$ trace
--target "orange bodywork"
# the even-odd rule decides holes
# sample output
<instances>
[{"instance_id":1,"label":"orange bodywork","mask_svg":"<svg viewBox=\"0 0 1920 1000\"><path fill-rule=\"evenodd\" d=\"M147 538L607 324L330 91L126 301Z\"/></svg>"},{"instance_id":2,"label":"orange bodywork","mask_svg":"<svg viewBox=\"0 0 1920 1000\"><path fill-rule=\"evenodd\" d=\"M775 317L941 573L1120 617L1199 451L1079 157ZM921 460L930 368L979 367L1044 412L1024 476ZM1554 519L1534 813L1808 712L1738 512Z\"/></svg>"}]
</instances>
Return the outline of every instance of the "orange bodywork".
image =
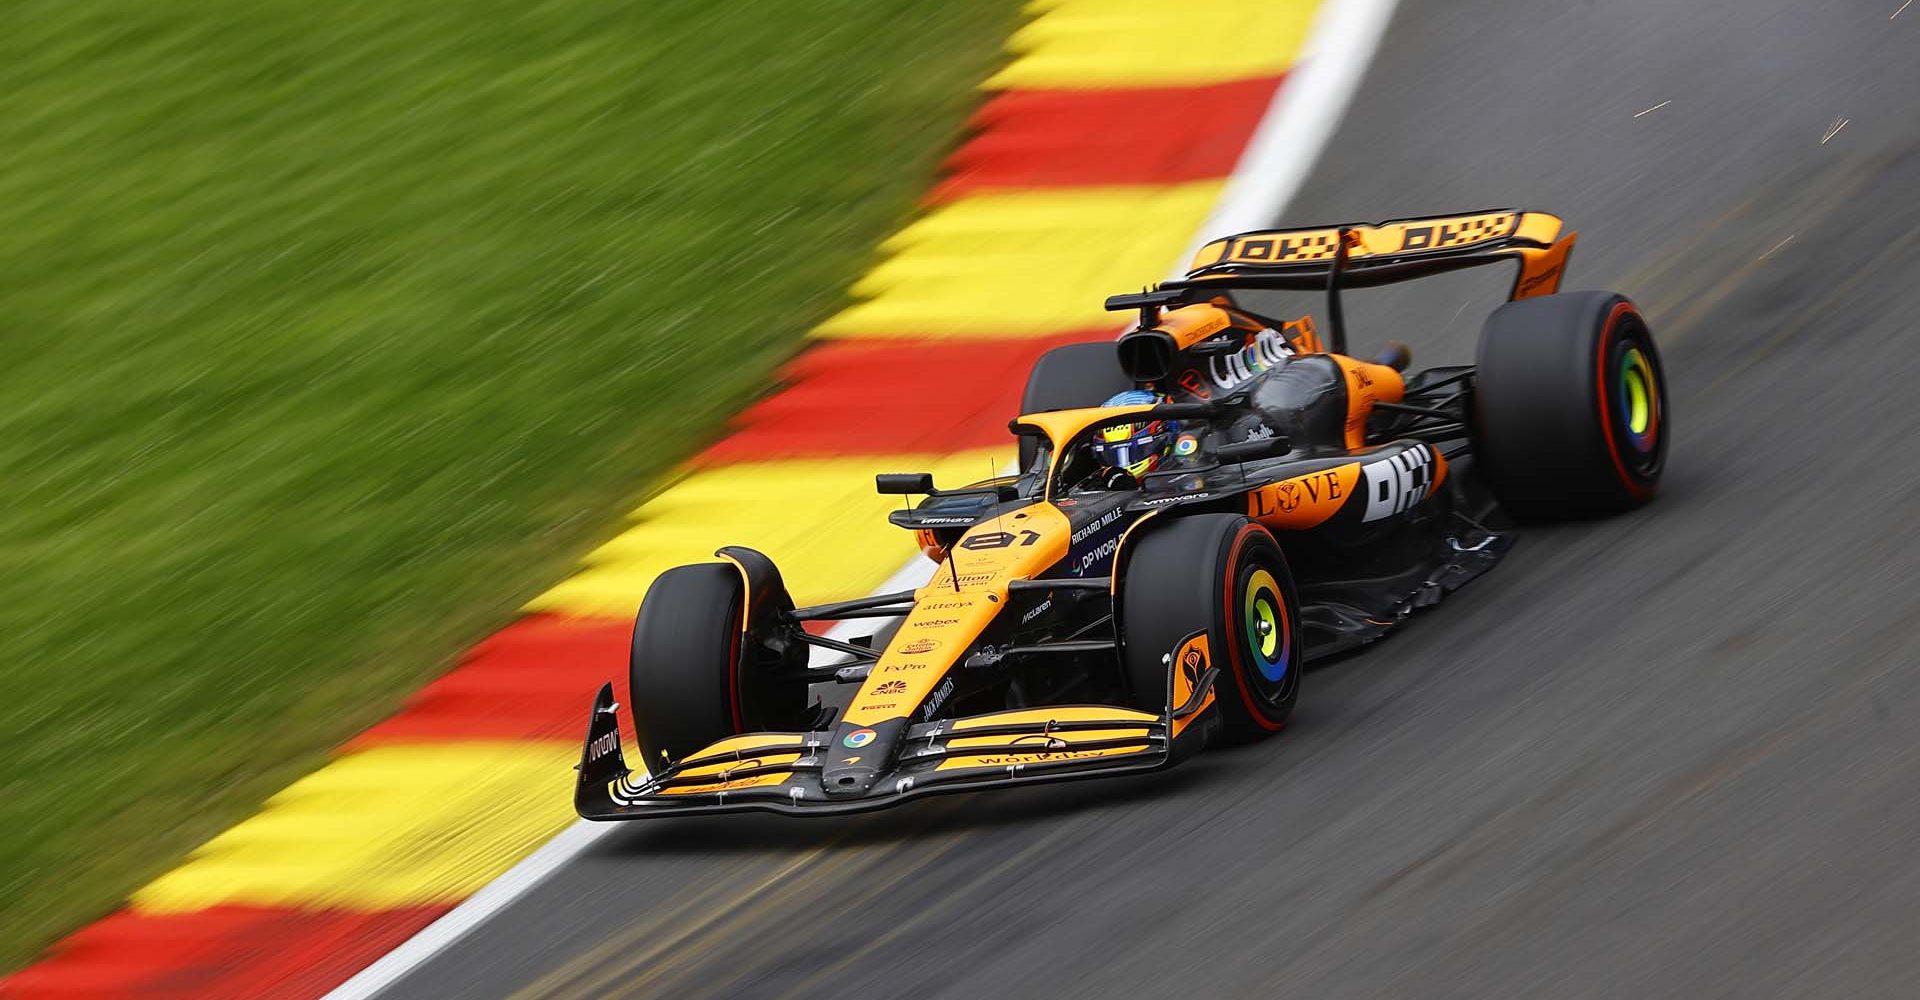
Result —
<instances>
[{"instance_id":1,"label":"orange bodywork","mask_svg":"<svg viewBox=\"0 0 1920 1000\"><path fill-rule=\"evenodd\" d=\"M1067 555L1072 527L1065 513L1045 502L973 526L957 541L929 583L916 592L916 604L850 704L844 717L849 724L866 725L905 716L921 704L1004 605L1011 580L1032 578Z\"/></svg>"},{"instance_id":2,"label":"orange bodywork","mask_svg":"<svg viewBox=\"0 0 1920 1000\"><path fill-rule=\"evenodd\" d=\"M1520 248L1511 252L1520 260L1521 270L1510 297L1515 300L1553 294L1559 290L1567 260L1578 234L1570 234L1545 249Z\"/></svg>"},{"instance_id":3,"label":"orange bodywork","mask_svg":"<svg viewBox=\"0 0 1920 1000\"><path fill-rule=\"evenodd\" d=\"M1332 354L1333 358L1343 371L1346 383L1348 411L1345 423L1345 445L1352 450L1366 446L1366 424L1376 402L1401 402L1404 392L1404 381L1400 373L1389 366L1359 361L1344 355Z\"/></svg>"},{"instance_id":4,"label":"orange bodywork","mask_svg":"<svg viewBox=\"0 0 1920 1000\"><path fill-rule=\"evenodd\" d=\"M1355 462L1330 469L1322 470L1256 488L1247 494L1247 514L1268 527L1280 530L1304 530L1318 526L1339 511L1357 487L1360 476L1361 463Z\"/></svg>"},{"instance_id":5,"label":"orange bodywork","mask_svg":"<svg viewBox=\"0 0 1920 1000\"><path fill-rule=\"evenodd\" d=\"M1208 635L1203 631L1183 643L1171 661L1172 679L1170 708L1180 708L1191 698L1195 686L1212 663ZM1176 738L1191 724L1203 717L1206 709L1212 707L1216 699L1215 689L1208 689L1198 710L1172 721L1171 737Z\"/></svg>"},{"instance_id":6,"label":"orange bodywork","mask_svg":"<svg viewBox=\"0 0 1920 1000\"><path fill-rule=\"evenodd\" d=\"M1202 303L1166 310L1154 328L1171 336L1178 348L1183 350L1218 334L1234 325L1233 318L1221 305Z\"/></svg>"}]
</instances>

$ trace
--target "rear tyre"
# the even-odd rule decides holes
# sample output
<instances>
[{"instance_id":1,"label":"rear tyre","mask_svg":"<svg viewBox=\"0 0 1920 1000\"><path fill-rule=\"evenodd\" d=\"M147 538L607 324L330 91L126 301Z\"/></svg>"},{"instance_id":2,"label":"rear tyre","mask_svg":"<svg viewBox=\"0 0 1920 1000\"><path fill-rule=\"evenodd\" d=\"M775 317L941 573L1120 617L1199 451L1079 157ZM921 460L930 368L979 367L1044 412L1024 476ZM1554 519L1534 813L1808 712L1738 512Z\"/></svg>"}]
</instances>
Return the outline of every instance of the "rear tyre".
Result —
<instances>
[{"instance_id":1,"label":"rear tyre","mask_svg":"<svg viewBox=\"0 0 1920 1000\"><path fill-rule=\"evenodd\" d=\"M1134 383L1120 368L1116 346L1111 342L1066 345L1049 350L1035 362L1022 397L1021 414L1099 406L1115 395L1133 387ZM1022 436L1019 440L1020 468L1024 471L1030 467L1039 446L1034 439Z\"/></svg>"},{"instance_id":2,"label":"rear tyre","mask_svg":"<svg viewBox=\"0 0 1920 1000\"><path fill-rule=\"evenodd\" d=\"M649 770L658 770L664 758L677 761L723 738L744 731L746 724L741 712L742 627L746 592L739 571L729 563L711 563L676 567L661 574L648 589L635 622L630 655L630 703L643 759Z\"/></svg>"},{"instance_id":3,"label":"rear tyre","mask_svg":"<svg viewBox=\"0 0 1920 1000\"><path fill-rule=\"evenodd\" d=\"M1610 292L1574 292L1502 304L1488 319L1480 339L1474 392L1473 443L1478 467L1502 505L1518 519L1535 521L1598 516L1630 509L1651 500L1657 489L1670 436L1668 406L1660 358L1647 324L1629 300Z\"/></svg>"},{"instance_id":4,"label":"rear tyre","mask_svg":"<svg viewBox=\"0 0 1920 1000\"><path fill-rule=\"evenodd\" d=\"M1285 559L1271 532L1242 515L1206 514L1183 517L1145 529L1147 533L1129 547L1121 594L1122 661L1137 709L1159 713L1166 710L1169 665L1162 659L1195 630L1206 629L1212 665L1221 671L1215 694L1225 741L1244 742L1269 736L1284 727L1298 698L1303 652L1297 594Z\"/></svg>"}]
</instances>

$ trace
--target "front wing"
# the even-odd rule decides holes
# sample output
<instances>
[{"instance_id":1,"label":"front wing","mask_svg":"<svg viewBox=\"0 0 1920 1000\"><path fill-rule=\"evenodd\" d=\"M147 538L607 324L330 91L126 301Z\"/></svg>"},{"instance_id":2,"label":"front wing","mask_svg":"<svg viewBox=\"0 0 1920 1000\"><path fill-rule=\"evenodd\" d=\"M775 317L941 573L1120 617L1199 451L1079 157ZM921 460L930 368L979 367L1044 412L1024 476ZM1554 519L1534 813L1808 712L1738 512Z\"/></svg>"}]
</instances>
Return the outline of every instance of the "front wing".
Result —
<instances>
[{"instance_id":1,"label":"front wing","mask_svg":"<svg viewBox=\"0 0 1920 1000\"><path fill-rule=\"evenodd\" d=\"M884 808L921 795L1150 772L1168 767L1203 747L1220 724L1211 691L1218 670L1209 670L1182 704L1160 715L1116 706L1052 706L1011 710L910 726L891 772L857 795L830 795L820 779L832 731L745 734L726 739L653 775L629 769L622 755L612 685L604 685L596 697L574 798L579 816L596 821L759 810L794 815L833 815Z\"/></svg>"}]
</instances>

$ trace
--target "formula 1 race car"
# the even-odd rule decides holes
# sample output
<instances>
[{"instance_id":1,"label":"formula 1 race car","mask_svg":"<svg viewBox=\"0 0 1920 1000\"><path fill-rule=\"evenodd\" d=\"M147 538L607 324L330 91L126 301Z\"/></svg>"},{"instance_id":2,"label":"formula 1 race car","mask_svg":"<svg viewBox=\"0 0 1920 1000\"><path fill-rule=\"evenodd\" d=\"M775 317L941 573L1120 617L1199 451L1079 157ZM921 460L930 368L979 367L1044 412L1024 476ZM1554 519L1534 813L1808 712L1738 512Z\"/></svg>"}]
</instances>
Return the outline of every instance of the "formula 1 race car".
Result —
<instances>
[{"instance_id":1,"label":"formula 1 race car","mask_svg":"<svg viewBox=\"0 0 1920 1000\"><path fill-rule=\"evenodd\" d=\"M1021 444L1018 474L943 490L926 474L879 475L879 492L925 498L891 516L938 566L923 588L796 609L772 560L748 548L720 548L718 562L678 567L659 576L640 607L632 638L631 699L643 771L625 761L611 683L599 690L578 771L575 807L584 818L604 820L755 809L814 815L878 808L921 794L1162 769L1215 741L1249 741L1281 730L1295 705L1306 663L1367 643L1491 567L1509 546L1513 521L1587 517L1629 509L1653 497L1668 448L1667 405L1659 357L1646 323L1629 300L1607 292L1556 293L1574 237L1550 214L1495 211L1384 223L1242 234L1205 245L1185 279L1107 300L1108 309L1139 312L1138 325L1115 341L1059 347L1036 362L1013 431ZM1508 300L1486 319L1474 364L1407 373L1409 349L1395 343L1368 361L1346 355L1341 292L1502 261L1519 264ZM1258 315L1243 300L1275 290L1325 293L1325 321ZM859 685L843 708L811 695L834 685ZM802 627L822 620L841 623L825 636ZM839 660L809 663L816 648Z\"/></svg>"}]
</instances>

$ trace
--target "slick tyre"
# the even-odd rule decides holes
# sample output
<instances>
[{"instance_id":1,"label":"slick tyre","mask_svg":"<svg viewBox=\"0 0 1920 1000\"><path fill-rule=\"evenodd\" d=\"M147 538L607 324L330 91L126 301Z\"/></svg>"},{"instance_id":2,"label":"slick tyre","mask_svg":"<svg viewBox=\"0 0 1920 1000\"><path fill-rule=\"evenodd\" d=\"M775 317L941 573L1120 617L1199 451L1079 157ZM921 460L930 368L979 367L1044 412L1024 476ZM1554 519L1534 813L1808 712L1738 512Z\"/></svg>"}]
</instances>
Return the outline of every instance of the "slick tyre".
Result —
<instances>
[{"instance_id":1,"label":"slick tyre","mask_svg":"<svg viewBox=\"0 0 1920 1000\"><path fill-rule=\"evenodd\" d=\"M660 575L650 587L636 617L630 653L630 702L638 740L646 767L657 770L664 757L677 761L745 728L741 707L742 636L745 590L739 571L729 563L679 566Z\"/></svg>"},{"instance_id":2,"label":"slick tyre","mask_svg":"<svg viewBox=\"0 0 1920 1000\"><path fill-rule=\"evenodd\" d=\"M1184 638L1205 628L1212 665L1221 671L1214 691L1226 742L1247 742L1277 733L1285 725L1298 698L1303 654L1297 593L1281 549L1267 529L1239 514L1205 514L1178 518L1146 528L1127 558L1121 594L1122 661L1137 709L1158 713L1166 710L1169 665L1163 660Z\"/></svg>"},{"instance_id":3,"label":"slick tyre","mask_svg":"<svg viewBox=\"0 0 1920 1000\"><path fill-rule=\"evenodd\" d=\"M1116 348L1112 342L1064 345L1048 351L1035 362L1022 397L1020 414L1098 406L1116 394L1133 387L1133 383L1120 368ZM1018 441L1020 467L1023 471L1030 466L1039 446L1032 438L1023 437Z\"/></svg>"},{"instance_id":4,"label":"slick tyre","mask_svg":"<svg viewBox=\"0 0 1920 1000\"><path fill-rule=\"evenodd\" d=\"M1610 292L1574 292L1502 304L1487 320L1479 342L1471 435L1477 466L1502 504L1517 519L1536 522L1608 515L1651 501L1659 485L1670 437L1668 402L1660 358L1647 324L1629 300Z\"/></svg>"}]
</instances>

